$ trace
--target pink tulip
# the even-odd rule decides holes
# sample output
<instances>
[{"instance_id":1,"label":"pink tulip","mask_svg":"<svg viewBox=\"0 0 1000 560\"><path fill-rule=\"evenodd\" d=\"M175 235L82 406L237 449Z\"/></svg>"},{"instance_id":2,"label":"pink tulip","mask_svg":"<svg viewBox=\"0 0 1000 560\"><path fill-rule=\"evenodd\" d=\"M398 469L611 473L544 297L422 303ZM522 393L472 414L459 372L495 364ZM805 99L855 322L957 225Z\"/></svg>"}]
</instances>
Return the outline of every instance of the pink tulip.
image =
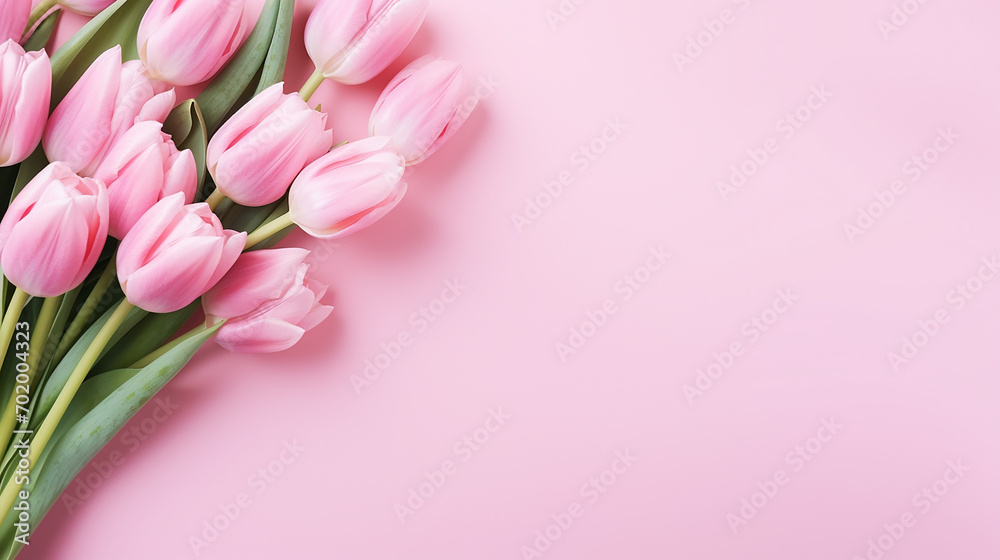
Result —
<instances>
[{"instance_id":1,"label":"pink tulip","mask_svg":"<svg viewBox=\"0 0 1000 560\"><path fill-rule=\"evenodd\" d=\"M154 85L141 71L141 64L135 61L121 64L121 49L117 46L110 49L97 58L56 108L47 125L43 139L43 147L49 161L63 161L73 170L85 176L92 176L115 142L137 122L148 121L162 122L174 106L175 96L173 89L158 93Z\"/></svg>"},{"instance_id":2,"label":"pink tulip","mask_svg":"<svg viewBox=\"0 0 1000 560\"><path fill-rule=\"evenodd\" d=\"M208 326L212 326L225 320L215 335L217 343L232 351L247 353L277 352L293 346L305 332L317 325L331 313L332 307L319 304L328 287L309 278L309 265L304 262L310 252L300 248L283 248L253 251L243 254L218 284L205 294L202 301Z\"/></svg>"},{"instance_id":3,"label":"pink tulip","mask_svg":"<svg viewBox=\"0 0 1000 560\"><path fill-rule=\"evenodd\" d=\"M305 27L305 42L307 51L315 66L325 77L346 84L359 84L370 80L381 72L400 55L420 27L426 13L428 0L322 0L310 16Z\"/></svg>"},{"instance_id":4,"label":"pink tulip","mask_svg":"<svg viewBox=\"0 0 1000 560\"><path fill-rule=\"evenodd\" d=\"M162 199L143 215L125 237L118 249L117 266L118 278L128 301L145 310L157 313L173 312L187 306L216 284L234 264L244 247L246 234L223 229L219 220L204 203L184 205L184 194L176 193Z\"/></svg>"},{"instance_id":5,"label":"pink tulip","mask_svg":"<svg viewBox=\"0 0 1000 560\"><path fill-rule=\"evenodd\" d=\"M0 132L0 167L14 165L26 159L36 148L42 135L48 113L52 77L49 59L44 51L25 53L21 46L13 40L6 40L0 47Z\"/></svg>"},{"instance_id":6,"label":"pink tulip","mask_svg":"<svg viewBox=\"0 0 1000 560\"><path fill-rule=\"evenodd\" d=\"M0 267L11 283L35 297L50 297L62 294L78 286L93 268L104 246L107 236L109 209L106 189L99 181L78 177L63 163L52 163L43 169L15 198L0 223Z\"/></svg>"},{"instance_id":7,"label":"pink tulip","mask_svg":"<svg viewBox=\"0 0 1000 560\"><path fill-rule=\"evenodd\" d=\"M72 11L90 17L95 16L114 3L115 0L59 0L59 4Z\"/></svg>"},{"instance_id":8,"label":"pink tulip","mask_svg":"<svg viewBox=\"0 0 1000 560\"><path fill-rule=\"evenodd\" d=\"M19 42L26 28L32 6L32 0L0 0L0 42L4 42L10 39Z\"/></svg>"},{"instance_id":9,"label":"pink tulip","mask_svg":"<svg viewBox=\"0 0 1000 560\"><path fill-rule=\"evenodd\" d=\"M244 0L153 0L146 12L138 29L137 40L139 56L152 77L177 86L186 86L201 83L213 77L239 49L246 37L248 26Z\"/></svg>"},{"instance_id":10,"label":"pink tulip","mask_svg":"<svg viewBox=\"0 0 1000 560\"><path fill-rule=\"evenodd\" d=\"M306 167L292 185L289 194L289 213L292 221L313 237L324 238L342 237L367 227L389 212L401 199L407 189L402 177L405 166L402 156L391 150L388 137L371 137L335 149Z\"/></svg>"},{"instance_id":11,"label":"pink tulip","mask_svg":"<svg viewBox=\"0 0 1000 560\"><path fill-rule=\"evenodd\" d=\"M472 93L469 82L459 63L425 56L404 68L388 85L377 102L372 114L369 125L371 134L391 137L394 148L405 157L407 165L414 165L421 162L437 150L459 129L479 101Z\"/></svg>"},{"instance_id":12,"label":"pink tulip","mask_svg":"<svg viewBox=\"0 0 1000 560\"><path fill-rule=\"evenodd\" d=\"M170 137L161 131L162 124L154 121L138 122L117 141L96 172L95 177L107 185L110 207L109 235L121 240L144 213L161 199L175 193L182 193L185 204L193 202L197 187L197 172L194 156L190 150L178 151Z\"/></svg>"},{"instance_id":13,"label":"pink tulip","mask_svg":"<svg viewBox=\"0 0 1000 560\"><path fill-rule=\"evenodd\" d=\"M297 93L283 94L280 82L268 88L252 99L229 119L212 138L207 149L207 167L220 191L239 204L247 206L263 206L280 199L303 167L329 151L332 144L332 131L326 128L326 115L310 108Z\"/></svg>"}]
</instances>

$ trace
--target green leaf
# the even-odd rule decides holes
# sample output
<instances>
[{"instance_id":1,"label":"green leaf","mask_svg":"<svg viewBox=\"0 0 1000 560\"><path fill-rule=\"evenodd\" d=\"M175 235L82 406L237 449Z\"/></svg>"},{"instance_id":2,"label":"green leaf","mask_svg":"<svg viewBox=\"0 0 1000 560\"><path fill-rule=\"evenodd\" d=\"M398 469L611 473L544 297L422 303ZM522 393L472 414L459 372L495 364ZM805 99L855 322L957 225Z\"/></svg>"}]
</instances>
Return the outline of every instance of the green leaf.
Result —
<instances>
[{"instance_id":1,"label":"green leaf","mask_svg":"<svg viewBox=\"0 0 1000 560\"><path fill-rule=\"evenodd\" d=\"M186 340L141 370L130 369L109 371L88 380L82 385L42 457L33 470L30 484L26 488L30 493L29 512L33 529L55 503L61 493L77 475L147 402L155 396L188 362L196 352L218 330L217 326ZM16 553L20 547L13 541L13 511L4 519L2 543Z\"/></svg>"},{"instance_id":2,"label":"green leaf","mask_svg":"<svg viewBox=\"0 0 1000 560\"><path fill-rule=\"evenodd\" d=\"M201 108L201 104L197 100L189 99L178 106L170 113L165 121L163 129L165 133L170 134L178 150L190 149L193 153L197 169L199 192L200 192L206 180L206 160L208 137L206 125Z\"/></svg>"},{"instance_id":3,"label":"green leaf","mask_svg":"<svg viewBox=\"0 0 1000 560\"><path fill-rule=\"evenodd\" d=\"M279 0L277 19L269 48L262 69L261 76L256 89L255 94L259 93L265 89L283 80L288 51L290 42L295 4L295 0Z\"/></svg>"},{"instance_id":4,"label":"green leaf","mask_svg":"<svg viewBox=\"0 0 1000 560\"><path fill-rule=\"evenodd\" d=\"M196 102L190 99L181 103L170 112L165 120L162 128L163 132L171 136L171 139L177 144L184 142L191 133L194 126L194 116L192 111L192 107Z\"/></svg>"},{"instance_id":5,"label":"green leaf","mask_svg":"<svg viewBox=\"0 0 1000 560\"><path fill-rule=\"evenodd\" d=\"M278 0L268 0L250 36L234 57L198 97L198 102L201 107L209 137L219 128L229 113L241 98L253 79L258 73L270 47L279 10Z\"/></svg>"},{"instance_id":6,"label":"green leaf","mask_svg":"<svg viewBox=\"0 0 1000 560\"><path fill-rule=\"evenodd\" d=\"M227 212L222 221L225 228L237 231L244 231L248 232L252 231L265 222L269 215L273 214L283 204L283 201L278 201L262 207L248 207L234 204L231 209Z\"/></svg>"},{"instance_id":7,"label":"green leaf","mask_svg":"<svg viewBox=\"0 0 1000 560\"><path fill-rule=\"evenodd\" d=\"M98 56L116 44L122 46L122 60L132 60L138 58L136 39L138 25L152 0L119 0L92 19L55 52L51 59L53 75L53 82L51 107L54 108Z\"/></svg>"},{"instance_id":8,"label":"green leaf","mask_svg":"<svg viewBox=\"0 0 1000 560\"><path fill-rule=\"evenodd\" d=\"M83 288L83 284L65 294L54 319L50 335L42 352L41 359L38 365L39 371L43 373L38 378L36 385L40 385L48 376L44 374L49 370L48 366L55 354L60 339L65 329L71 315L71 313Z\"/></svg>"},{"instance_id":9,"label":"green leaf","mask_svg":"<svg viewBox=\"0 0 1000 560\"><path fill-rule=\"evenodd\" d=\"M117 305L103 314L80 338L72 347L66 355L52 371L31 410L31 428L36 429L50 409L69 377L73 370L100 330L110 317ZM128 315L123 323L118 329L101 354L102 358L108 350L145 316L147 312L135 307Z\"/></svg>"},{"instance_id":10,"label":"green leaf","mask_svg":"<svg viewBox=\"0 0 1000 560\"><path fill-rule=\"evenodd\" d=\"M36 28L29 39L25 43L23 47L25 51L37 51L43 49L47 45L62 14L62 9L54 11L41 22Z\"/></svg>"},{"instance_id":11,"label":"green leaf","mask_svg":"<svg viewBox=\"0 0 1000 560\"><path fill-rule=\"evenodd\" d=\"M124 336L118 343L111 347L104 357L94 366L93 371L100 372L126 368L159 348L169 341L183 326L200 307L201 303L200 299L181 310L164 314L150 314L141 321Z\"/></svg>"}]
</instances>

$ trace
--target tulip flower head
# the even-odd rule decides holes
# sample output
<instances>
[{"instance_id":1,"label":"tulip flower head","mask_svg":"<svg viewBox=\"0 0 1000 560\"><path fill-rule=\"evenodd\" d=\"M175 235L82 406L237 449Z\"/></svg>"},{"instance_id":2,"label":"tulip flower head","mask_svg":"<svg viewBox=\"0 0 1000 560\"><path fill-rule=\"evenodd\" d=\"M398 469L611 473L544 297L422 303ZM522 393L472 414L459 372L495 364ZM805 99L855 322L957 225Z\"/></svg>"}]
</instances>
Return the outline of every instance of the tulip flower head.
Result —
<instances>
[{"instance_id":1,"label":"tulip flower head","mask_svg":"<svg viewBox=\"0 0 1000 560\"><path fill-rule=\"evenodd\" d=\"M333 308L319 303L328 288L309 277L309 265L304 262L310 252L299 247L261 250L244 253L219 283L205 294L202 301L208 327L225 320L215 335L217 343L232 351L247 353L277 352L293 346L305 332L317 325L330 314Z\"/></svg>"},{"instance_id":2,"label":"tulip flower head","mask_svg":"<svg viewBox=\"0 0 1000 560\"><path fill-rule=\"evenodd\" d=\"M52 78L49 58L44 51L26 53L20 45L13 40L8 39L0 47L0 128L0 167L13 165L26 159L36 148L42 136L48 114Z\"/></svg>"},{"instance_id":3,"label":"tulip flower head","mask_svg":"<svg viewBox=\"0 0 1000 560\"><path fill-rule=\"evenodd\" d=\"M50 297L62 294L78 286L92 270L104 246L107 237L109 208L106 188L98 181L77 176L64 164L56 162L47 166L16 196L0 223L0 267L11 283L35 297Z\"/></svg>"},{"instance_id":4,"label":"tulip flower head","mask_svg":"<svg viewBox=\"0 0 1000 560\"><path fill-rule=\"evenodd\" d=\"M327 116L310 108L297 93L283 94L283 84L279 83L268 88L253 98L227 121L212 138L207 149L207 167L220 191L239 204L247 206L264 206L282 198L302 168L330 150L332 143L332 131L326 128Z\"/></svg>"},{"instance_id":5,"label":"tulip flower head","mask_svg":"<svg viewBox=\"0 0 1000 560\"><path fill-rule=\"evenodd\" d=\"M305 27L305 42L307 51L317 69L325 78L351 85L366 82L380 73L400 55L420 27L426 13L428 0L322 0L310 16Z\"/></svg>"},{"instance_id":6,"label":"tulip flower head","mask_svg":"<svg viewBox=\"0 0 1000 560\"><path fill-rule=\"evenodd\" d=\"M135 60L122 64L120 47L115 46L98 57L54 110L46 127L42 144L49 161L64 161L73 171L85 176L92 176L117 140L137 122L150 121L162 122L173 108L176 98L173 90L158 92L155 84L143 74L141 64Z\"/></svg>"},{"instance_id":7,"label":"tulip flower head","mask_svg":"<svg viewBox=\"0 0 1000 560\"><path fill-rule=\"evenodd\" d=\"M24 32L28 22L32 5L32 0L0 0L0 42L4 42L10 39L19 42Z\"/></svg>"},{"instance_id":8,"label":"tulip flower head","mask_svg":"<svg viewBox=\"0 0 1000 560\"><path fill-rule=\"evenodd\" d=\"M405 157L407 165L418 164L436 151L452 136L458 131L478 102L478 98L472 94L471 86L460 64L447 60L424 57L404 68L388 85L377 102L370 119L369 127L371 135L392 137L392 147Z\"/></svg>"},{"instance_id":9,"label":"tulip flower head","mask_svg":"<svg viewBox=\"0 0 1000 560\"><path fill-rule=\"evenodd\" d=\"M321 238L333 238L345 236L365 228L380 219L399 203L406 191L406 184L402 179L405 166L404 158L391 149L389 139L384 137L371 137L338 147L305 168L292 185L289 194L289 213L291 220L311 236Z\"/></svg>"},{"instance_id":10,"label":"tulip flower head","mask_svg":"<svg viewBox=\"0 0 1000 560\"><path fill-rule=\"evenodd\" d=\"M246 37L248 28L245 0L153 0L138 27L137 42L139 56L153 78L178 86L188 86L206 81L213 77L239 49Z\"/></svg>"},{"instance_id":11,"label":"tulip flower head","mask_svg":"<svg viewBox=\"0 0 1000 560\"><path fill-rule=\"evenodd\" d=\"M157 313L166 313L178 310L190 304L216 284L234 264L244 248L246 233L223 229L219 220L204 203L185 205L183 193L176 193L160 200L138 220L119 246L117 257L117 269L119 281L127 299L130 303L145 310Z\"/></svg>"},{"instance_id":12,"label":"tulip flower head","mask_svg":"<svg viewBox=\"0 0 1000 560\"><path fill-rule=\"evenodd\" d=\"M185 205L193 201L197 187L197 172L194 156L190 150L178 151L170 137L162 132L162 124L154 121L145 121L136 124L117 141L96 172L95 177L107 185L110 207L109 235L121 240L144 213L161 199L175 193L182 193Z\"/></svg>"}]
</instances>

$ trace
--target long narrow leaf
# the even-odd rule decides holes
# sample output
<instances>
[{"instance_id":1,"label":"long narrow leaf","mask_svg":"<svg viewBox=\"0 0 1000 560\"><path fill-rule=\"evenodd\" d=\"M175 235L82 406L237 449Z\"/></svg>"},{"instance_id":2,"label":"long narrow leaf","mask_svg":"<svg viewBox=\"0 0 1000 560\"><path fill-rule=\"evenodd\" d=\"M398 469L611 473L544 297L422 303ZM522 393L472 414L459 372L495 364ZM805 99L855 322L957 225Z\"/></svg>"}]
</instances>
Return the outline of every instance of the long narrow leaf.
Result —
<instances>
[{"instance_id":1,"label":"long narrow leaf","mask_svg":"<svg viewBox=\"0 0 1000 560\"><path fill-rule=\"evenodd\" d=\"M30 484L25 487L30 494L29 511L32 527L36 527L64 490L77 475L144 405L156 395L188 362L202 345L215 333L217 326L183 342L141 370L116 370L99 375L85 382L71 405L43 457L33 470ZM3 543L12 547L7 558L12 558L21 547L16 543L11 543L13 515L8 515L3 522Z\"/></svg>"},{"instance_id":2,"label":"long narrow leaf","mask_svg":"<svg viewBox=\"0 0 1000 560\"><path fill-rule=\"evenodd\" d=\"M290 42L295 4L295 0L279 0L280 4L278 10L277 17L272 38L263 65L260 78L255 93L259 93L268 87L283 80L288 51Z\"/></svg>"},{"instance_id":3,"label":"long narrow leaf","mask_svg":"<svg viewBox=\"0 0 1000 560\"><path fill-rule=\"evenodd\" d=\"M268 0L250 36L235 56L198 98L209 136L215 132L239 100L261 68L270 47L279 10L278 0Z\"/></svg>"}]
</instances>

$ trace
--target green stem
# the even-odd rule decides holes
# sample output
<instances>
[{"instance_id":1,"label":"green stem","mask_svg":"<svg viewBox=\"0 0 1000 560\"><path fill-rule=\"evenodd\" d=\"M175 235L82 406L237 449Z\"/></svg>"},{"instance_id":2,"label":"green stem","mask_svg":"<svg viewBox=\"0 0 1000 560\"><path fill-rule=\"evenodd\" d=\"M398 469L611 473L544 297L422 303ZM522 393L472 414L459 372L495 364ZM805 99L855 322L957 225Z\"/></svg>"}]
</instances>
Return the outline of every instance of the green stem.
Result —
<instances>
[{"instance_id":1,"label":"green stem","mask_svg":"<svg viewBox=\"0 0 1000 560\"><path fill-rule=\"evenodd\" d=\"M116 253L113 254L107 267L99 278L92 291L60 340L51 363L58 364L76 341L83 333L93 317L102 299L116 276Z\"/></svg>"},{"instance_id":2,"label":"green stem","mask_svg":"<svg viewBox=\"0 0 1000 560\"><path fill-rule=\"evenodd\" d=\"M63 299L63 296L45 298L43 302L36 325L34 326L29 345L29 355L28 359L29 375L34 375L36 371L41 358L56 316Z\"/></svg>"},{"instance_id":3,"label":"green stem","mask_svg":"<svg viewBox=\"0 0 1000 560\"><path fill-rule=\"evenodd\" d=\"M317 69L310 77L299 92L300 97L307 103L312 96L325 79L322 71Z\"/></svg>"},{"instance_id":4,"label":"green stem","mask_svg":"<svg viewBox=\"0 0 1000 560\"><path fill-rule=\"evenodd\" d=\"M30 388L35 378L38 363L44 348L49 333L62 300L62 296L45 298L32 334L29 339L29 353L27 362L28 368L26 372L28 379L26 386ZM17 405L16 400L17 394L16 383L6 407L0 420L0 443L5 449L17 423Z\"/></svg>"},{"instance_id":5,"label":"green stem","mask_svg":"<svg viewBox=\"0 0 1000 560\"><path fill-rule=\"evenodd\" d=\"M16 288L12 298L10 306L6 311L0 324L0 365L5 358L8 348L14 333L15 328L21 313L28 300L31 296L20 288Z\"/></svg>"},{"instance_id":6,"label":"green stem","mask_svg":"<svg viewBox=\"0 0 1000 560\"><path fill-rule=\"evenodd\" d=\"M265 223L249 234L246 240L245 248L250 248L256 245L287 228L294 225L289 212L276 218Z\"/></svg>"},{"instance_id":7,"label":"green stem","mask_svg":"<svg viewBox=\"0 0 1000 560\"><path fill-rule=\"evenodd\" d=\"M147 366L180 344L202 333L210 327L203 323L171 341L129 366L129 369L139 369Z\"/></svg>"},{"instance_id":8,"label":"green stem","mask_svg":"<svg viewBox=\"0 0 1000 560\"><path fill-rule=\"evenodd\" d=\"M205 201L209 206L210 209L214 211L221 202L226 199L226 195L222 193L220 189L216 188L209 196Z\"/></svg>"},{"instance_id":9,"label":"green stem","mask_svg":"<svg viewBox=\"0 0 1000 560\"><path fill-rule=\"evenodd\" d=\"M31 11L27 25L24 32L26 35L42 17L58 4L57 0L43 0Z\"/></svg>"},{"instance_id":10,"label":"green stem","mask_svg":"<svg viewBox=\"0 0 1000 560\"><path fill-rule=\"evenodd\" d=\"M27 470L34 466L53 434L80 386L108 343L134 307L127 300L123 300L116 308L108 320L102 327L73 370L42 423L34 434L29 449L27 459ZM29 478L30 475L23 477L13 477L0 495L0 518L5 517L12 507L25 478Z\"/></svg>"}]
</instances>

